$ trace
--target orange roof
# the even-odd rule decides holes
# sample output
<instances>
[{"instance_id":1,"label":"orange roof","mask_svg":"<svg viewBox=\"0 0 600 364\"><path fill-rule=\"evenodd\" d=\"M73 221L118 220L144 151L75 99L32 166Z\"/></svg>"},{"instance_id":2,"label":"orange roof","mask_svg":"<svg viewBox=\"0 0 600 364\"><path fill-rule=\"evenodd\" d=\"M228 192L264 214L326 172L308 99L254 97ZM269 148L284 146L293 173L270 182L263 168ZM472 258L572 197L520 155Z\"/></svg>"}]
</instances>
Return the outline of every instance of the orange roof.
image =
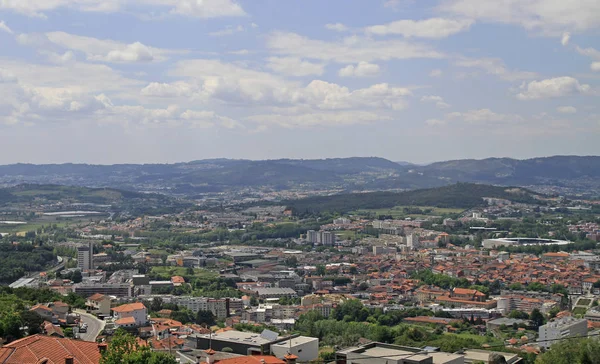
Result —
<instances>
[{"instance_id":1,"label":"orange roof","mask_svg":"<svg viewBox=\"0 0 600 364\"><path fill-rule=\"evenodd\" d=\"M34 311L38 309L42 309L42 310L51 312L52 310L48 307L44 305L40 304L38 304L30 309L30 311Z\"/></svg>"},{"instance_id":2,"label":"orange roof","mask_svg":"<svg viewBox=\"0 0 600 364\"><path fill-rule=\"evenodd\" d=\"M88 300L93 301L102 301L106 296L102 294L98 293L96 293L89 297Z\"/></svg>"},{"instance_id":3,"label":"orange roof","mask_svg":"<svg viewBox=\"0 0 600 364\"><path fill-rule=\"evenodd\" d=\"M243 356L239 357L221 360L220 359L219 364L262 364L260 363L269 364L285 364L285 361L279 359L273 356Z\"/></svg>"},{"instance_id":4,"label":"orange roof","mask_svg":"<svg viewBox=\"0 0 600 364\"><path fill-rule=\"evenodd\" d=\"M467 295L477 295L475 294L479 291L472 289L458 288L454 288L453 292L456 294Z\"/></svg>"},{"instance_id":5,"label":"orange roof","mask_svg":"<svg viewBox=\"0 0 600 364\"><path fill-rule=\"evenodd\" d=\"M185 279L183 277L179 276L175 276L171 277L171 282L174 283L183 283L181 284L185 283Z\"/></svg>"},{"instance_id":6,"label":"orange roof","mask_svg":"<svg viewBox=\"0 0 600 364\"><path fill-rule=\"evenodd\" d=\"M131 325L135 324L135 318L131 316L127 317L125 317L117 320L116 319L115 324L120 325Z\"/></svg>"},{"instance_id":7,"label":"orange roof","mask_svg":"<svg viewBox=\"0 0 600 364\"><path fill-rule=\"evenodd\" d=\"M135 302L135 303L126 304L113 308L112 307L112 311L120 313L125 312L131 312L133 311L146 309L146 308L143 303L139 302Z\"/></svg>"},{"instance_id":8,"label":"orange roof","mask_svg":"<svg viewBox=\"0 0 600 364\"><path fill-rule=\"evenodd\" d=\"M67 356L72 356L77 364L98 364L101 356L96 343L41 335L34 335L13 342L0 348L0 363L9 364L39 363L41 359L48 359L47 364L63 364Z\"/></svg>"}]
</instances>

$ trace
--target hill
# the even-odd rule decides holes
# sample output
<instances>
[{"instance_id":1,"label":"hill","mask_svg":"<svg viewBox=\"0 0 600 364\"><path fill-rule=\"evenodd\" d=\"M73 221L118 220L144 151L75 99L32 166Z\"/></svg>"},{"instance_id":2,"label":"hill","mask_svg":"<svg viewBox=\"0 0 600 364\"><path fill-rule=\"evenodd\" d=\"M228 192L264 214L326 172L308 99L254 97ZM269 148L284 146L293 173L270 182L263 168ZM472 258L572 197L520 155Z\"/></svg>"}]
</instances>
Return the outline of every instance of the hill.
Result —
<instances>
[{"instance_id":1,"label":"hill","mask_svg":"<svg viewBox=\"0 0 600 364\"><path fill-rule=\"evenodd\" d=\"M171 210L191 206L190 203L160 194L150 194L107 188L91 188L75 186L49 185L22 184L8 188L0 189L0 208L18 205L31 205L34 201L36 205L44 205L53 211L64 211L73 209L80 210L86 210L118 212L124 212L130 215L134 215L167 212Z\"/></svg>"},{"instance_id":2,"label":"hill","mask_svg":"<svg viewBox=\"0 0 600 364\"><path fill-rule=\"evenodd\" d=\"M337 212L344 213L361 209L369 209L390 208L396 206L431 206L447 208L461 208L465 209L485 205L484 197L507 199L514 202L531 203L539 203L533 192L522 188L504 187L467 183L458 183L451 185L437 188L416 190L397 193L391 192L379 192L344 194L326 196L310 197L305 199L284 201L287 206L299 213Z\"/></svg>"},{"instance_id":3,"label":"hill","mask_svg":"<svg viewBox=\"0 0 600 364\"><path fill-rule=\"evenodd\" d=\"M122 190L155 192L186 197L194 197L213 192L239 191L247 188L281 190L303 190L336 189L350 192L363 191L417 189L438 187L458 182L522 186L542 191L550 190L562 194L575 194L600 195L600 157L556 156L523 160L504 158L491 158L480 160L459 160L440 162L422 166L373 157L336 158L324 159L283 159L256 161L248 160L214 159L172 164L130 164L108 165L66 164L43 165L21 164L0 166L0 185L16 185L24 183L70 185L100 188L107 187Z\"/></svg>"}]
</instances>

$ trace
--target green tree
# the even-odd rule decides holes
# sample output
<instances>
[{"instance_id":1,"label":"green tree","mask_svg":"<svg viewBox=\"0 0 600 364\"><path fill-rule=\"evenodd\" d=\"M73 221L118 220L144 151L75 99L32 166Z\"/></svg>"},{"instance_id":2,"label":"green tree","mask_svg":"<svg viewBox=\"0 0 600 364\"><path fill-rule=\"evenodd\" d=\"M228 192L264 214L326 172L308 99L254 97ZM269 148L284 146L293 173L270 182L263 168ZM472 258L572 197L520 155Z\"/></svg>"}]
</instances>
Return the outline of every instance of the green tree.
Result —
<instances>
[{"instance_id":1,"label":"green tree","mask_svg":"<svg viewBox=\"0 0 600 364\"><path fill-rule=\"evenodd\" d=\"M102 364L177 364L175 357L163 352L154 352L147 346L140 346L134 337L120 330L117 330L110 343L107 349L102 355L100 362Z\"/></svg>"},{"instance_id":2,"label":"green tree","mask_svg":"<svg viewBox=\"0 0 600 364\"><path fill-rule=\"evenodd\" d=\"M80 270L76 270L75 272L74 270L71 280L75 283L80 283L82 280L83 279L82 274Z\"/></svg>"},{"instance_id":3,"label":"green tree","mask_svg":"<svg viewBox=\"0 0 600 364\"><path fill-rule=\"evenodd\" d=\"M199 310L196 316L196 323L199 324L205 324L209 326L211 326L215 324L216 323L215 318L212 312L211 311L203 310Z\"/></svg>"},{"instance_id":4,"label":"green tree","mask_svg":"<svg viewBox=\"0 0 600 364\"><path fill-rule=\"evenodd\" d=\"M529 318L532 322L533 326L536 328L543 325L545 321L545 319L543 315L538 308L534 308L531 313L529 317Z\"/></svg>"},{"instance_id":5,"label":"green tree","mask_svg":"<svg viewBox=\"0 0 600 364\"><path fill-rule=\"evenodd\" d=\"M571 339L558 342L552 345L551 349L537 357L536 364L597 364L600 357L600 341L594 338L588 338L586 339Z\"/></svg>"},{"instance_id":6,"label":"green tree","mask_svg":"<svg viewBox=\"0 0 600 364\"><path fill-rule=\"evenodd\" d=\"M23 326L27 328L27 334L32 335L37 334L41 332L41 326L44 320L38 313L32 311L26 310L20 311L20 316Z\"/></svg>"}]
</instances>

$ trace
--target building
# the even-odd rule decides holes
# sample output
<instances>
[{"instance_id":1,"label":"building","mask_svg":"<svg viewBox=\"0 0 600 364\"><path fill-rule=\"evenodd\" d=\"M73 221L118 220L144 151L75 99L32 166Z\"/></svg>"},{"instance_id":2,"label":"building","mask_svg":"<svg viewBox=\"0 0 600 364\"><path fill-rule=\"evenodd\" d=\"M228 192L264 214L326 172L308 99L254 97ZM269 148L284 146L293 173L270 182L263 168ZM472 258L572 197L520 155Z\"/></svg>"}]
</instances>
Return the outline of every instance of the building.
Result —
<instances>
[{"instance_id":1,"label":"building","mask_svg":"<svg viewBox=\"0 0 600 364\"><path fill-rule=\"evenodd\" d=\"M93 269L93 244L94 243L90 242L86 245L78 246L77 249L77 268L83 271Z\"/></svg>"},{"instance_id":2,"label":"building","mask_svg":"<svg viewBox=\"0 0 600 364\"><path fill-rule=\"evenodd\" d=\"M116 283L94 284L81 283L73 286L74 292L84 297L88 297L93 295L97 293L110 296L123 297L133 297L133 286L129 283Z\"/></svg>"},{"instance_id":3,"label":"building","mask_svg":"<svg viewBox=\"0 0 600 364\"><path fill-rule=\"evenodd\" d=\"M465 359L464 355L435 351L428 351L417 348L374 342L368 344L343 350L336 352L337 364L363 364L367 363L372 364L465 364Z\"/></svg>"},{"instance_id":4,"label":"building","mask_svg":"<svg viewBox=\"0 0 600 364\"><path fill-rule=\"evenodd\" d=\"M406 236L406 244L408 248L413 249L419 249L420 247L419 235L413 233Z\"/></svg>"},{"instance_id":5,"label":"building","mask_svg":"<svg viewBox=\"0 0 600 364\"><path fill-rule=\"evenodd\" d=\"M147 308L140 301L135 303L126 304L116 307L112 308L114 319L115 317L115 324L121 327L135 327L142 326L146 324L148 320Z\"/></svg>"},{"instance_id":6,"label":"building","mask_svg":"<svg viewBox=\"0 0 600 364\"><path fill-rule=\"evenodd\" d=\"M558 340L561 339L582 336L586 336L588 332L587 327L588 321L585 319L579 319L569 316L567 316L539 327L539 337L538 341L540 346L547 349Z\"/></svg>"},{"instance_id":7,"label":"building","mask_svg":"<svg viewBox=\"0 0 600 364\"><path fill-rule=\"evenodd\" d=\"M211 348L217 351L223 351L224 347L232 350L225 350L236 354L245 355L263 355L271 353L271 345L290 339L287 337L280 337L273 331L265 330L260 334L249 332L245 332L234 330L228 330L211 334L194 334L188 336L188 346L194 349L200 349L205 350Z\"/></svg>"},{"instance_id":8,"label":"building","mask_svg":"<svg viewBox=\"0 0 600 364\"><path fill-rule=\"evenodd\" d=\"M99 364L102 351L106 349L106 344L97 344L94 342L89 342L43 335L33 335L13 342L0 348L0 364L50 363L93 364Z\"/></svg>"},{"instance_id":9,"label":"building","mask_svg":"<svg viewBox=\"0 0 600 364\"><path fill-rule=\"evenodd\" d=\"M111 309L111 297L98 293L97 293L87 298L86 305L87 311L93 314L98 315L102 315L109 316Z\"/></svg>"},{"instance_id":10,"label":"building","mask_svg":"<svg viewBox=\"0 0 600 364\"><path fill-rule=\"evenodd\" d=\"M323 231L322 233L321 231L321 244L327 246L333 246L335 243L335 234L332 232L327 231Z\"/></svg>"},{"instance_id":11,"label":"building","mask_svg":"<svg viewBox=\"0 0 600 364\"><path fill-rule=\"evenodd\" d=\"M293 289L289 288L265 288L261 287L256 289L256 294L261 298L279 298L286 297L293 298L297 297L297 293Z\"/></svg>"},{"instance_id":12,"label":"building","mask_svg":"<svg viewBox=\"0 0 600 364\"><path fill-rule=\"evenodd\" d=\"M306 240L307 242L315 244L318 242L318 232L314 230L309 230L307 231Z\"/></svg>"},{"instance_id":13,"label":"building","mask_svg":"<svg viewBox=\"0 0 600 364\"><path fill-rule=\"evenodd\" d=\"M181 296L173 296L169 299L164 300L182 307L184 307L195 313L199 311L211 311L216 318L223 319L229 316L230 309L229 305L230 299L215 299L203 297Z\"/></svg>"},{"instance_id":14,"label":"building","mask_svg":"<svg viewBox=\"0 0 600 364\"><path fill-rule=\"evenodd\" d=\"M319 340L317 338L303 336L299 336L271 345L271 353L278 358L283 359L288 354L292 354L297 356L299 362L308 362L318 358Z\"/></svg>"}]
</instances>

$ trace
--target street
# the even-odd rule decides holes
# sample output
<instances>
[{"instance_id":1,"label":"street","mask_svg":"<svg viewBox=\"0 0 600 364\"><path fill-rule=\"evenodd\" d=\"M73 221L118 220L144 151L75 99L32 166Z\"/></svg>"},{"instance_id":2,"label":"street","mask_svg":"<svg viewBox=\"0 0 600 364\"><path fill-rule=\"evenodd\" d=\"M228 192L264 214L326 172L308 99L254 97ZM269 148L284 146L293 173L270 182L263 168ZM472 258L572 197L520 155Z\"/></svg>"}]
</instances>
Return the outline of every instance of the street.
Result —
<instances>
[{"instance_id":1,"label":"street","mask_svg":"<svg viewBox=\"0 0 600 364\"><path fill-rule=\"evenodd\" d=\"M81 340L95 342L98 335L104 329L105 323L104 321L98 319L92 315L85 313L81 311L75 311L80 314L82 323L86 323L88 325L87 332L83 333L79 333L79 337Z\"/></svg>"}]
</instances>

